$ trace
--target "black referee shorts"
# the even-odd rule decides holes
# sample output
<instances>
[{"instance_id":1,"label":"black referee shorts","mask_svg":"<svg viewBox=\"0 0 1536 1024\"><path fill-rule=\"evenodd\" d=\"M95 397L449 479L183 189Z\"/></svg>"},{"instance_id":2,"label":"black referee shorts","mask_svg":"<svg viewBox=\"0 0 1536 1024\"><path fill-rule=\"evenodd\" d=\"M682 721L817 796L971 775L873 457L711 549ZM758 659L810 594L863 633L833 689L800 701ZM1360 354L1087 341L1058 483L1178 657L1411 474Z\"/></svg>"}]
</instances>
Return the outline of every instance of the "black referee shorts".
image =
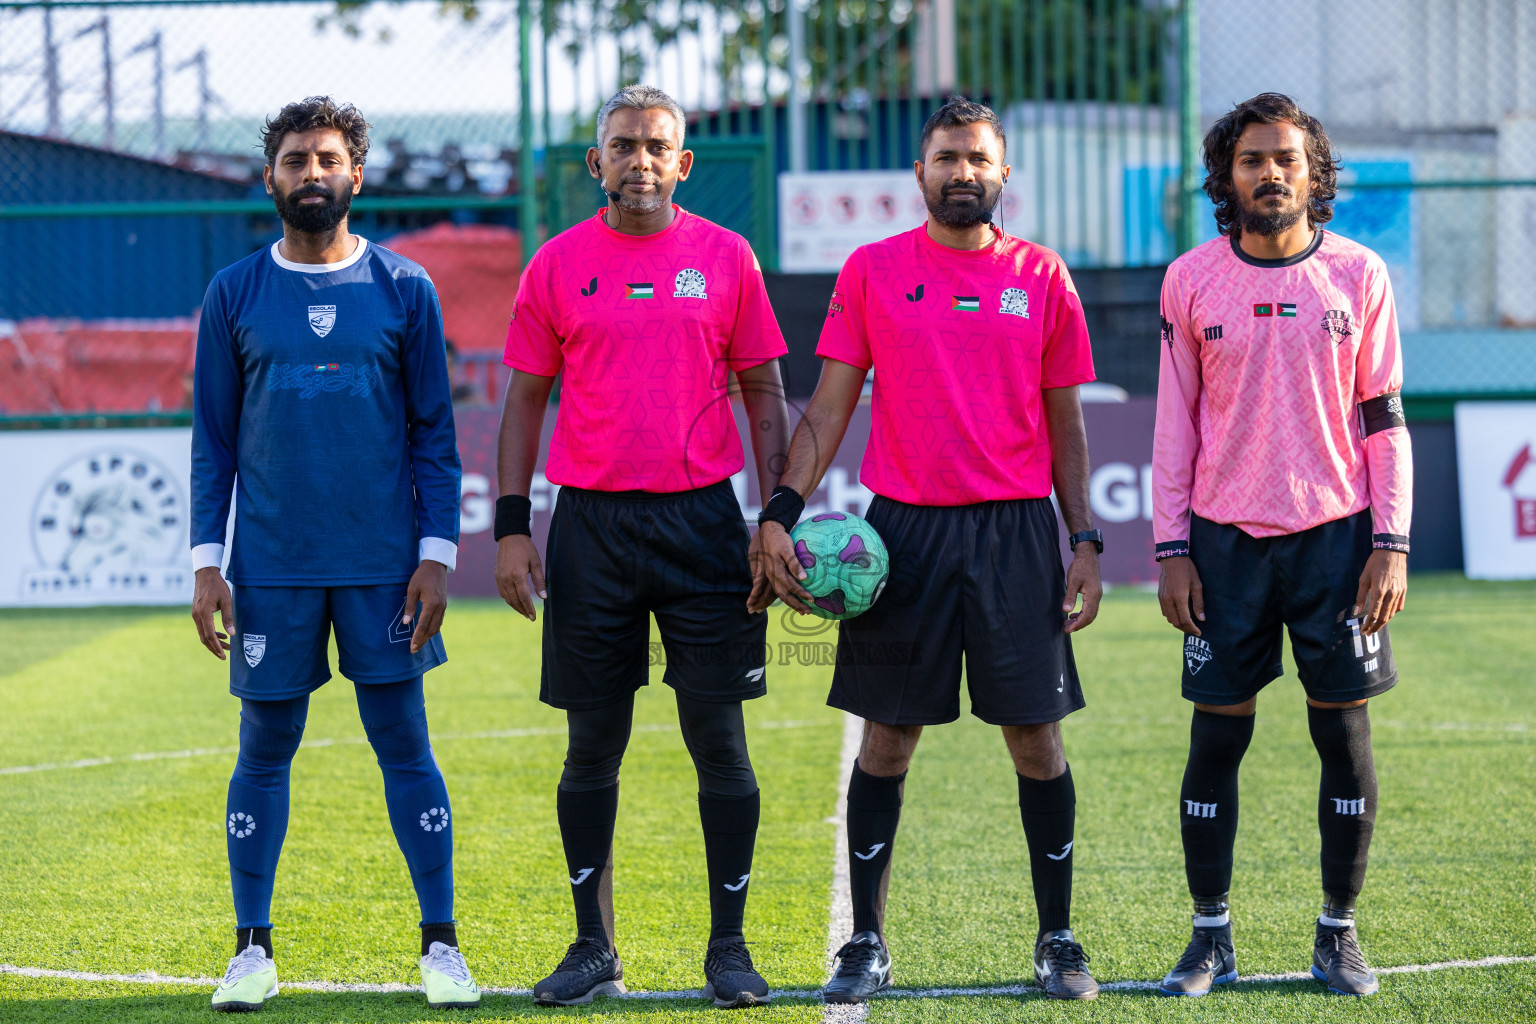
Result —
<instances>
[{"instance_id":1,"label":"black referee shorts","mask_svg":"<svg viewBox=\"0 0 1536 1024\"><path fill-rule=\"evenodd\" d=\"M560 490L548 537L540 699L568 711L598 708L625 698L648 682L650 615L656 616L667 662L663 681L689 697L706 702L736 702L766 693L766 613L751 615L744 608L752 586L748 558L749 535L728 479L701 489L672 493L590 491L568 486Z\"/></svg>"},{"instance_id":2,"label":"black referee shorts","mask_svg":"<svg viewBox=\"0 0 1536 1024\"><path fill-rule=\"evenodd\" d=\"M1344 703L1376 696L1395 686L1397 675L1387 628L1368 638L1359 632L1359 620L1351 616L1361 574L1372 549L1372 517L1368 509L1294 534L1256 538L1234 525L1216 523L1194 515L1190 527L1190 555L1202 583L1206 620L1198 624L1203 635L1183 638L1182 693L1191 702L1214 705L1242 704L1282 673L1282 634L1288 630L1298 674L1308 697L1323 703Z\"/></svg>"},{"instance_id":3,"label":"black referee shorts","mask_svg":"<svg viewBox=\"0 0 1536 1024\"><path fill-rule=\"evenodd\" d=\"M1056 515L1049 499L1022 499L946 507L911 505L876 495L866 516L884 541L891 559L890 581L870 611L842 622L829 704L870 721L902 725L941 724L958 720L962 659L973 715L992 725L1024 725L1054 722L1085 706L1062 610L1065 588Z\"/></svg>"}]
</instances>

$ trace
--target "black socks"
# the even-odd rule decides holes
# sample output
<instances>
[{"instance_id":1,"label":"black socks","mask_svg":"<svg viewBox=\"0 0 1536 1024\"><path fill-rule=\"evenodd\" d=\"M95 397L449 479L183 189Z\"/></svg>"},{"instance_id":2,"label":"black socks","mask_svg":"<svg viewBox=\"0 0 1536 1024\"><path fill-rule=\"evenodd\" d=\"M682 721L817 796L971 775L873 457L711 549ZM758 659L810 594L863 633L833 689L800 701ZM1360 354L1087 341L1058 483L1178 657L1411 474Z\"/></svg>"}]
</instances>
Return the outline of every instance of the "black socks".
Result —
<instances>
[{"instance_id":1,"label":"black socks","mask_svg":"<svg viewBox=\"0 0 1536 1024\"><path fill-rule=\"evenodd\" d=\"M1038 917L1040 934L1069 928L1072 881L1072 851L1075 821L1075 790L1069 766L1060 776L1049 780L1036 780L1018 774L1019 800L1024 831L1030 857L1031 874Z\"/></svg>"},{"instance_id":2,"label":"black socks","mask_svg":"<svg viewBox=\"0 0 1536 1024\"><path fill-rule=\"evenodd\" d=\"M557 815L567 861L579 936L596 940L613 947L612 869L612 849L618 799L618 783L600 789L587 791L557 790Z\"/></svg>"},{"instance_id":3,"label":"black socks","mask_svg":"<svg viewBox=\"0 0 1536 1024\"><path fill-rule=\"evenodd\" d=\"M236 928L236 956L252 945L260 947L269 959L273 957L273 952L271 938L271 928L258 927L254 928Z\"/></svg>"},{"instance_id":4,"label":"black socks","mask_svg":"<svg viewBox=\"0 0 1536 1024\"><path fill-rule=\"evenodd\" d=\"M1363 885L1376 812L1377 786L1370 736L1368 705L1362 704L1352 707L1327 709L1308 706L1308 725L1322 764L1318 814L1321 843L1322 884L1327 900L1323 916L1345 923L1353 919L1354 902Z\"/></svg>"},{"instance_id":5,"label":"black socks","mask_svg":"<svg viewBox=\"0 0 1536 1024\"><path fill-rule=\"evenodd\" d=\"M449 921L440 923L422 923L421 928L421 955L426 956L432 943L439 942L451 947L457 948L456 927L456 922Z\"/></svg>"},{"instance_id":6,"label":"black socks","mask_svg":"<svg viewBox=\"0 0 1536 1024\"><path fill-rule=\"evenodd\" d=\"M756 791L743 798L698 794L699 812L704 835L711 911L711 940L741 936L755 841L760 817L760 793Z\"/></svg>"},{"instance_id":7,"label":"black socks","mask_svg":"<svg viewBox=\"0 0 1536 1024\"><path fill-rule=\"evenodd\" d=\"M1227 923L1224 905L1217 919L1210 912L1218 904L1224 904L1231 885L1234 846L1238 820L1238 768L1254 733L1254 716L1230 716L1194 709L1189 755L1180 795L1180 819L1188 884L1196 903L1196 915L1203 927Z\"/></svg>"},{"instance_id":8,"label":"black socks","mask_svg":"<svg viewBox=\"0 0 1536 1024\"><path fill-rule=\"evenodd\" d=\"M864 773L856 760L850 779L847 796L847 829L854 933L871 930L883 936L883 921L893 843L900 817L906 773L888 777L878 777Z\"/></svg>"}]
</instances>

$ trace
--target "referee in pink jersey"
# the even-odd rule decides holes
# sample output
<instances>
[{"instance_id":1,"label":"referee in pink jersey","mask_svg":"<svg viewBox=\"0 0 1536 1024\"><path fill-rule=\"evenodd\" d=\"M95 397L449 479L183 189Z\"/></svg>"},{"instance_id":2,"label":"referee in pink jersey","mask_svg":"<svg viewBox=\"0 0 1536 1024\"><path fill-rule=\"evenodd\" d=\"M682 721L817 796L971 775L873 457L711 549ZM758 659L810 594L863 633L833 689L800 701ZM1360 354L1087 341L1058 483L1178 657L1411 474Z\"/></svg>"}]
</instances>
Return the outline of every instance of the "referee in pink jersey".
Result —
<instances>
[{"instance_id":1,"label":"referee in pink jersey","mask_svg":"<svg viewBox=\"0 0 1536 1024\"><path fill-rule=\"evenodd\" d=\"M748 531L729 479L745 462L728 389L734 373L740 382L764 499L774 486L787 448L788 426L777 361L787 348L770 306L760 268L746 240L669 202L691 169L682 109L661 90L636 84L619 91L602 109L587 166L608 197L607 207L539 248L521 277L504 354L512 372L500 432L496 521L498 588L509 604L533 620L535 595L544 599L542 701L567 711L569 740L556 803L576 914L577 937L560 966L534 988L537 1003L566 1005L624 991L612 912L612 853L620 764L630 735L635 692L647 683L651 614L658 623L684 738L697 771L712 927L704 961L705 993L721 1008L768 1002L768 988L748 954L742 927L759 816L759 791L747 749L741 702L765 694L766 614L749 612ZM548 398L557 373L564 378L546 473L561 488L548 535L548 578L531 541L529 490Z\"/></svg>"},{"instance_id":2,"label":"referee in pink jersey","mask_svg":"<svg viewBox=\"0 0 1536 1024\"><path fill-rule=\"evenodd\" d=\"M1002 730L1015 767L1039 925L1034 941L1034 976L1052 998L1092 999L1098 990L1069 923L1076 797L1057 722L1084 704L1068 635L1094 621L1102 591L1098 563L1103 538L1092 526L1088 495L1089 459L1077 385L1095 379L1084 315L1067 269L1054 252L994 228L990 217L1009 174L1003 128L992 109L955 96L929 118L914 169L929 212L924 226L856 250L840 273L819 343L823 371L754 542L754 609L778 596L801 612L810 599L788 534L831 463L870 370L875 369L871 432L860 481L876 493L866 515L891 552L890 583L870 611L842 622L829 704L865 719L865 732L847 791L853 931L823 992L827 1002L858 1003L891 984L892 963L883 931L884 901L907 769L924 727L958 719L963 656L972 714ZM1053 483L1075 554L1063 574Z\"/></svg>"},{"instance_id":3,"label":"referee in pink jersey","mask_svg":"<svg viewBox=\"0 0 1536 1024\"><path fill-rule=\"evenodd\" d=\"M1322 125L1283 94L1265 93L1239 104L1211 128L1204 141L1205 183L1221 236L1181 256L1168 269L1162 291L1163 340L1154 450L1154 522L1163 614L1184 633L1182 692L1195 706L1179 807L1187 877L1194 904L1194 937L1160 989L1167 995L1199 996L1238 977L1228 905L1238 813L1238 767L1252 736L1258 692L1282 673L1282 631L1288 629L1321 770L1319 805L1323 910L1317 922L1311 973L1335 992L1363 997L1379 986L1362 955L1353 919L1378 806L1367 700L1390 689L1398 678L1386 625L1404 603L1411 500L1411 454L1401 401L1401 350L1388 271L1376 253L1321 227L1331 219L1338 164Z\"/></svg>"}]
</instances>

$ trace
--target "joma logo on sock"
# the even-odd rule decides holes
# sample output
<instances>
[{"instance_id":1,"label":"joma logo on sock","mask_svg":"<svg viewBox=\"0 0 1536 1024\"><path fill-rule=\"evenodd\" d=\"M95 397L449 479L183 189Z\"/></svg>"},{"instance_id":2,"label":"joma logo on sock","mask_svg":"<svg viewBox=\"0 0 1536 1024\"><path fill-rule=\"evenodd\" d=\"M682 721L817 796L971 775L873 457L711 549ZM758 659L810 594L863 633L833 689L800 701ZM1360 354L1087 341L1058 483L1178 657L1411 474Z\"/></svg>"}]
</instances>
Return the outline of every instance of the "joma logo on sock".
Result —
<instances>
[{"instance_id":1,"label":"joma logo on sock","mask_svg":"<svg viewBox=\"0 0 1536 1024\"><path fill-rule=\"evenodd\" d=\"M1188 800L1184 800L1186 813L1193 817L1202 818L1214 818L1216 815L1218 803L1204 803Z\"/></svg>"},{"instance_id":2,"label":"joma logo on sock","mask_svg":"<svg viewBox=\"0 0 1536 1024\"><path fill-rule=\"evenodd\" d=\"M1363 814L1365 810L1365 798L1353 799L1330 798L1335 805L1334 809L1337 814L1355 816Z\"/></svg>"}]
</instances>

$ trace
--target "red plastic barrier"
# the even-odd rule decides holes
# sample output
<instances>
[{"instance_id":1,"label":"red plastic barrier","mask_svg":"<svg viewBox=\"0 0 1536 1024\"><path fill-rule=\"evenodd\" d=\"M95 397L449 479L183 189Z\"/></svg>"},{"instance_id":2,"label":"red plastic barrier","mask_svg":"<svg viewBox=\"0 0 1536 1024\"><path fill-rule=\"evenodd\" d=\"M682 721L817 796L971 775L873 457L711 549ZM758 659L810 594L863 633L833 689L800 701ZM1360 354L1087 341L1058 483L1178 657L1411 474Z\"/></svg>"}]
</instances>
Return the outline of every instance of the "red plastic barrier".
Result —
<instances>
[{"instance_id":1,"label":"red plastic barrier","mask_svg":"<svg viewBox=\"0 0 1536 1024\"><path fill-rule=\"evenodd\" d=\"M442 306L445 332L461 351L501 351L506 341L507 328L523 261L519 233L497 225L457 225L444 223L418 231L399 234L382 241L384 246L422 265L434 281Z\"/></svg>"},{"instance_id":2,"label":"red plastic barrier","mask_svg":"<svg viewBox=\"0 0 1536 1024\"><path fill-rule=\"evenodd\" d=\"M190 405L190 375L194 359L196 320L192 318L87 321L37 318L0 326L0 415L25 415L69 413L168 411L184 408Z\"/></svg>"}]
</instances>

